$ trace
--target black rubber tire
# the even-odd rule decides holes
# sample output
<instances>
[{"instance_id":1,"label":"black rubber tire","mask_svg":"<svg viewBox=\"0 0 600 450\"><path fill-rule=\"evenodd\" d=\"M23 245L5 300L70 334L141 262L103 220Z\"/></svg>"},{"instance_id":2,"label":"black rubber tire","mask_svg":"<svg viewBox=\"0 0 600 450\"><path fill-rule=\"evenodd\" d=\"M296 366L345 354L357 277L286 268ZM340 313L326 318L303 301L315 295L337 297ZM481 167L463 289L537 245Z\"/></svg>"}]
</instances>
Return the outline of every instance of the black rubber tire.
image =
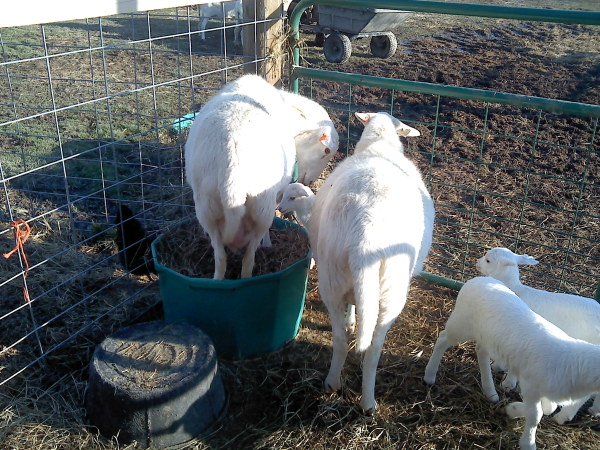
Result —
<instances>
[{"instance_id":1,"label":"black rubber tire","mask_svg":"<svg viewBox=\"0 0 600 450\"><path fill-rule=\"evenodd\" d=\"M322 47L324 44L325 38L325 34L320 32L315 34L315 45Z\"/></svg>"},{"instance_id":2,"label":"black rubber tire","mask_svg":"<svg viewBox=\"0 0 600 450\"><path fill-rule=\"evenodd\" d=\"M397 49L397 40L395 36L392 32L387 32L384 34L371 37L370 46L371 53L375 56L380 58L385 59L392 57L395 53Z\"/></svg>"},{"instance_id":3,"label":"black rubber tire","mask_svg":"<svg viewBox=\"0 0 600 450\"><path fill-rule=\"evenodd\" d=\"M125 445L135 440L145 447L162 448L180 445L207 431L225 412L227 404L226 393L218 369L216 352L209 337L193 326L182 323L155 321L129 326L108 337L96 348L90 364L88 385L85 397L86 412L91 423L98 428L101 434L110 439L114 436Z\"/></svg>"},{"instance_id":4,"label":"black rubber tire","mask_svg":"<svg viewBox=\"0 0 600 450\"><path fill-rule=\"evenodd\" d=\"M331 33L324 41L323 49L325 57L330 63L344 63L348 61L351 55L352 49L352 45L350 39L346 35L339 33Z\"/></svg>"}]
</instances>

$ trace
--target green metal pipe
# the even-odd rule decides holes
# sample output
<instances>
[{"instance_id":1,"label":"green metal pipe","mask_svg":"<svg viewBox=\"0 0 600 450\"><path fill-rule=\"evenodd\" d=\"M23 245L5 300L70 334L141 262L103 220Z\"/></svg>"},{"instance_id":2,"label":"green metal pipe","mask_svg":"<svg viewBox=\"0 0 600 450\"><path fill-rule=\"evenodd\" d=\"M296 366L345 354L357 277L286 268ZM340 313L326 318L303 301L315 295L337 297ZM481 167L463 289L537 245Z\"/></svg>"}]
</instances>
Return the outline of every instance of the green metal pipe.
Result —
<instances>
[{"instance_id":1,"label":"green metal pipe","mask_svg":"<svg viewBox=\"0 0 600 450\"><path fill-rule=\"evenodd\" d=\"M308 78L382 88L436 95L455 98L488 102L542 110L549 112L590 117L600 117L600 106L524 95L445 85L441 85L430 83L386 78L367 75L347 73L300 67L294 67L294 73L297 78Z\"/></svg>"},{"instance_id":2,"label":"green metal pipe","mask_svg":"<svg viewBox=\"0 0 600 450\"><path fill-rule=\"evenodd\" d=\"M380 8L429 13L511 19L520 20L590 25L600 25L600 11L588 11L534 8L491 5L433 1L413 0L301 0L295 8L291 18L292 27L296 28L301 14L309 5L324 5L346 7L359 7Z\"/></svg>"},{"instance_id":3,"label":"green metal pipe","mask_svg":"<svg viewBox=\"0 0 600 450\"><path fill-rule=\"evenodd\" d=\"M465 283L458 281L442 276L426 272L422 272L419 277L433 284L435 284L452 289L458 291Z\"/></svg>"}]
</instances>

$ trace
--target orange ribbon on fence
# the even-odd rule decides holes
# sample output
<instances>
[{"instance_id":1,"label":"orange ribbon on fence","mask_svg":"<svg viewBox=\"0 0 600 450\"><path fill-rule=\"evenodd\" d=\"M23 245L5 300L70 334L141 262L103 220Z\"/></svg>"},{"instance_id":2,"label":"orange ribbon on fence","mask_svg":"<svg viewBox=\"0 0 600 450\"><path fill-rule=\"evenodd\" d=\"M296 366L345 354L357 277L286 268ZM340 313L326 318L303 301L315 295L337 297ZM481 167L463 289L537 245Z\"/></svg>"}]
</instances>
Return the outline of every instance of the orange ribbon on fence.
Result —
<instances>
[{"instance_id":1,"label":"orange ribbon on fence","mask_svg":"<svg viewBox=\"0 0 600 450\"><path fill-rule=\"evenodd\" d=\"M3 254L4 258L8 259L15 253L18 251L22 258L25 264L25 269L24 278L28 276L29 264L25 252L23 244L27 241L31 233L31 229L29 225L25 220L20 219L12 222L11 225L14 231L16 244L14 249L7 253ZM26 284L24 282L23 290L25 303L30 300ZM22 224L25 228L25 230L20 229Z\"/></svg>"}]
</instances>

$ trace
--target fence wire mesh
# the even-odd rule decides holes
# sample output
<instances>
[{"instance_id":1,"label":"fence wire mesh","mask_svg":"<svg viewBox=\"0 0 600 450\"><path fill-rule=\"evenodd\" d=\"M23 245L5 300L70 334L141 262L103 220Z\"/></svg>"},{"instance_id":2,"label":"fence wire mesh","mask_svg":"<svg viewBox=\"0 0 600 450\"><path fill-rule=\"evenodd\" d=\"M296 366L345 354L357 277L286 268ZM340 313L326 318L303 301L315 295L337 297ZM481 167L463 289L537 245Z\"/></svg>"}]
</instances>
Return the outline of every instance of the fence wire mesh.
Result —
<instances>
[{"instance_id":1,"label":"fence wire mesh","mask_svg":"<svg viewBox=\"0 0 600 450\"><path fill-rule=\"evenodd\" d=\"M234 39L235 21L212 17L208 24L204 41L200 39L198 7L194 6L40 25L0 28L0 249L8 253L15 245L13 221L24 218L32 230L23 252L0 260L0 385L36 363L52 364L52 357L65 358L56 349L81 346L81 361L90 360L88 341L94 341L148 310L158 302L156 279L154 274L132 275L144 272L143 261L126 261L142 237L126 240L126 248L118 249L116 243L122 230L118 210L124 204L133 214L126 222L141 221L150 240L165 223L193 214L190 190L185 184L182 163L186 132L195 112L229 79L235 79L261 58L243 55L241 44ZM256 33L257 23L244 24ZM284 14L272 19L280 23Z\"/></svg>"},{"instance_id":2,"label":"fence wire mesh","mask_svg":"<svg viewBox=\"0 0 600 450\"><path fill-rule=\"evenodd\" d=\"M407 151L420 168L429 187L436 206L434 244L426 263L426 271L463 282L476 275L475 260L492 247L499 246L538 257L540 265L522 270L522 278L536 287L594 297L598 283L600 204L598 117L574 116L487 102L451 98L433 94L411 93L344 83L310 80L301 91L322 98L324 92L336 93L325 100L345 130L345 151L350 153L363 128L353 116L356 111L384 110L421 130L421 137L406 141Z\"/></svg>"}]
</instances>

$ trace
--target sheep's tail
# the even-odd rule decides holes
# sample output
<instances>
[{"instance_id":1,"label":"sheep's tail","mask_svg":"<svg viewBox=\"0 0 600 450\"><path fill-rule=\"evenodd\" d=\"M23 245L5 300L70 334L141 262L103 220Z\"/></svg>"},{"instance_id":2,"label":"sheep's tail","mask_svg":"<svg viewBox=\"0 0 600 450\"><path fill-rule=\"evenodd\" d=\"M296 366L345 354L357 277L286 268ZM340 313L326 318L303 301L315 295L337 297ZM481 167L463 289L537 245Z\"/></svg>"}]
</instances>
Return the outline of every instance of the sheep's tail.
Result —
<instances>
[{"instance_id":1,"label":"sheep's tail","mask_svg":"<svg viewBox=\"0 0 600 450\"><path fill-rule=\"evenodd\" d=\"M363 352L368 349L371 344L374 332L377 325L379 314L380 288L380 273L381 261L377 261L376 263L360 267L353 271L354 280L354 292L356 307L356 312L358 317L356 347L356 352Z\"/></svg>"}]
</instances>

